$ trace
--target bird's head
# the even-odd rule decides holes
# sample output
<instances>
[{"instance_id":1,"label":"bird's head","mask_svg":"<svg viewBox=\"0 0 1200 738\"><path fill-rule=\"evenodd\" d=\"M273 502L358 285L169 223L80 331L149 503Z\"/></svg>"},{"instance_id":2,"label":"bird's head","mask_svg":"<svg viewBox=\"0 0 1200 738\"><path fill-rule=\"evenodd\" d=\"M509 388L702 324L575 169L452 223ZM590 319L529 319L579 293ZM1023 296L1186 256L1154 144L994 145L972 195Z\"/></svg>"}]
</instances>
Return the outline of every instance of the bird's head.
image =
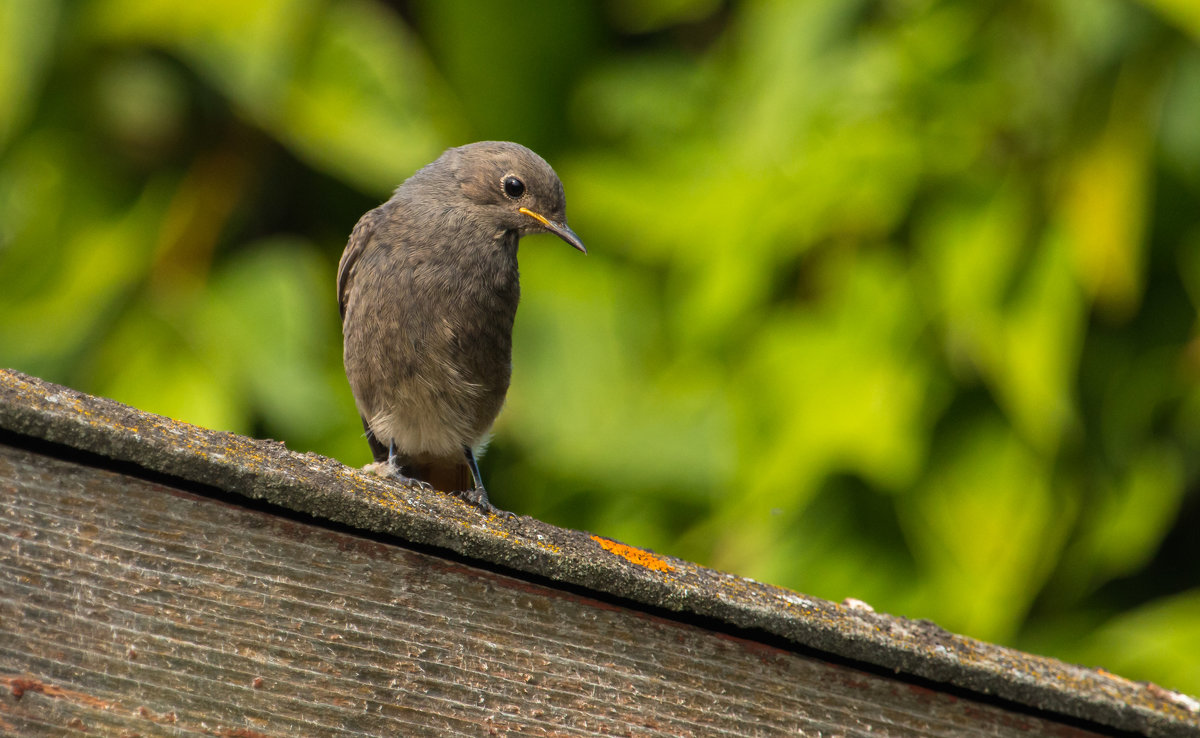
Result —
<instances>
[{"instance_id":1,"label":"bird's head","mask_svg":"<svg viewBox=\"0 0 1200 738\"><path fill-rule=\"evenodd\" d=\"M444 156L450 157L462 195L473 204L480 215L495 222L501 231L514 231L520 235L539 232L553 233L586 255L586 249L580 239L566 223L564 190L559 178L547 162L526 147L510 142L480 142L449 150Z\"/></svg>"}]
</instances>

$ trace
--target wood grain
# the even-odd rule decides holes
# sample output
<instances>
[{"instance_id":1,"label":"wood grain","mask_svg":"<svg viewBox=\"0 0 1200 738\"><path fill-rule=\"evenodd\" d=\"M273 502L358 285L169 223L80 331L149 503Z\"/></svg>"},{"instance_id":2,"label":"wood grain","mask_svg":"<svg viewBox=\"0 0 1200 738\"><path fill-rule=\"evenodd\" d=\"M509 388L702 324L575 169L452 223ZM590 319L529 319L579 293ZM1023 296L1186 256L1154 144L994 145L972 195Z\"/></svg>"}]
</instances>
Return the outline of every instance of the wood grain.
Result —
<instances>
[{"instance_id":1,"label":"wood grain","mask_svg":"<svg viewBox=\"0 0 1200 738\"><path fill-rule=\"evenodd\" d=\"M838 735L851 736L1085 736L1097 734L1038 716L1027 715L591 599L404 548L215 501L145 480L0 445L0 731L7 735L222 736L451 735L626 736Z\"/></svg>"}]
</instances>

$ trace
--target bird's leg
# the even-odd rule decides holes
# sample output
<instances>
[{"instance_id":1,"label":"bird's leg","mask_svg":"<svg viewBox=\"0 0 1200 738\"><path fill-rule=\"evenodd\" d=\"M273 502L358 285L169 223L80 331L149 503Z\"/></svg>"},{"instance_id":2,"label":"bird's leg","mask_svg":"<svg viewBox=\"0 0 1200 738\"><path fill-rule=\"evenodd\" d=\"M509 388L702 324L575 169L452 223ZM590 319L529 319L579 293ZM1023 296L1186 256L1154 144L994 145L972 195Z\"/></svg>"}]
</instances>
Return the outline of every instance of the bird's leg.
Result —
<instances>
[{"instance_id":1,"label":"bird's leg","mask_svg":"<svg viewBox=\"0 0 1200 738\"><path fill-rule=\"evenodd\" d=\"M470 446L464 444L463 448L465 459L472 475L472 480L476 490L481 491L486 500L486 493L479 468L472 449Z\"/></svg>"},{"instance_id":2,"label":"bird's leg","mask_svg":"<svg viewBox=\"0 0 1200 738\"><path fill-rule=\"evenodd\" d=\"M393 439L389 444L388 451L387 466L389 471L389 475L394 479L407 486L413 486L428 491L433 491L433 487L428 482L406 475L397 455L395 442Z\"/></svg>"},{"instance_id":3,"label":"bird's leg","mask_svg":"<svg viewBox=\"0 0 1200 738\"><path fill-rule=\"evenodd\" d=\"M461 498L479 507L486 513L494 513L506 517L516 517L513 513L501 510L493 505L488 498L488 494L484 486L477 462L470 446L464 444L463 449L466 462L471 472L474 489L453 493Z\"/></svg>"}]
</instances>

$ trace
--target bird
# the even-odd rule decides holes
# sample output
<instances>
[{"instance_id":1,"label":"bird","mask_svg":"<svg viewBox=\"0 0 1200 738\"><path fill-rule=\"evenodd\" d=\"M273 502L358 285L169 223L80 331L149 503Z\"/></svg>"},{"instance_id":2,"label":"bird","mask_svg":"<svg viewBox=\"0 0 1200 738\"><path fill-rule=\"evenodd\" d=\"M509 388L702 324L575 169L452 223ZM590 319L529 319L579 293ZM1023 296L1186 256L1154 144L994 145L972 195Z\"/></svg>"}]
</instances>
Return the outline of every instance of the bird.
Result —
<instances>
[{"instance_id":1,"label":"bird","mask_svg":"<svg viewBox=\"0 0 1200 738\"><path fill-rule=\"evenodd\" d=\"M520 295L517 249L522 235L550 232L586 255L585 245L566 222L564 187L546 160L519 143L484 141L448 149L398 186L388 201L362 215L352 230L337 269L337 295L342 322L344 367L374 460L367 470L393 477L401 483L450 492L488 512L501 512L491 504L476 459L503 404L511 379L512 333Z\"/></svg>"}]
</instances>

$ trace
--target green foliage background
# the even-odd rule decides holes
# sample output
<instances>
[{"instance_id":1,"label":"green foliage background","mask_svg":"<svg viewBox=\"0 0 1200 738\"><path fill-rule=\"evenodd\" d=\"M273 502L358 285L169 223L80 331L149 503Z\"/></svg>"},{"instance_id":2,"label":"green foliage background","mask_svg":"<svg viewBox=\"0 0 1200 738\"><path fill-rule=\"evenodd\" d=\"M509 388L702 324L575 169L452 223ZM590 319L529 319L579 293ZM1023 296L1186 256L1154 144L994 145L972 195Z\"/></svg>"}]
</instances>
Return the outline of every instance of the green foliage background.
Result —
<instances>
[{"instance_id":1,"label":"green foliage background","mask_svg":"<svg viewBox=\"0 0 1200 738\"><path fill-rule=\"evenodd\" d=\"M1200 694L1200 5L1190 0L826 0L726 4L710 0L515 3L347 0L79 1L9 0L0 14L0 363L200 425L271 437L360 466L369 458L341 367L333 272L355 219L445 147L481 139L515 139L541 152L563 176L572 224L592 251L585 259L548 235L525 240L513 387L484 468L498 505L563 525L583 528L831 599L857 597L893 613L933 619L946 628Z\"/></svg>"}]
</instances>

